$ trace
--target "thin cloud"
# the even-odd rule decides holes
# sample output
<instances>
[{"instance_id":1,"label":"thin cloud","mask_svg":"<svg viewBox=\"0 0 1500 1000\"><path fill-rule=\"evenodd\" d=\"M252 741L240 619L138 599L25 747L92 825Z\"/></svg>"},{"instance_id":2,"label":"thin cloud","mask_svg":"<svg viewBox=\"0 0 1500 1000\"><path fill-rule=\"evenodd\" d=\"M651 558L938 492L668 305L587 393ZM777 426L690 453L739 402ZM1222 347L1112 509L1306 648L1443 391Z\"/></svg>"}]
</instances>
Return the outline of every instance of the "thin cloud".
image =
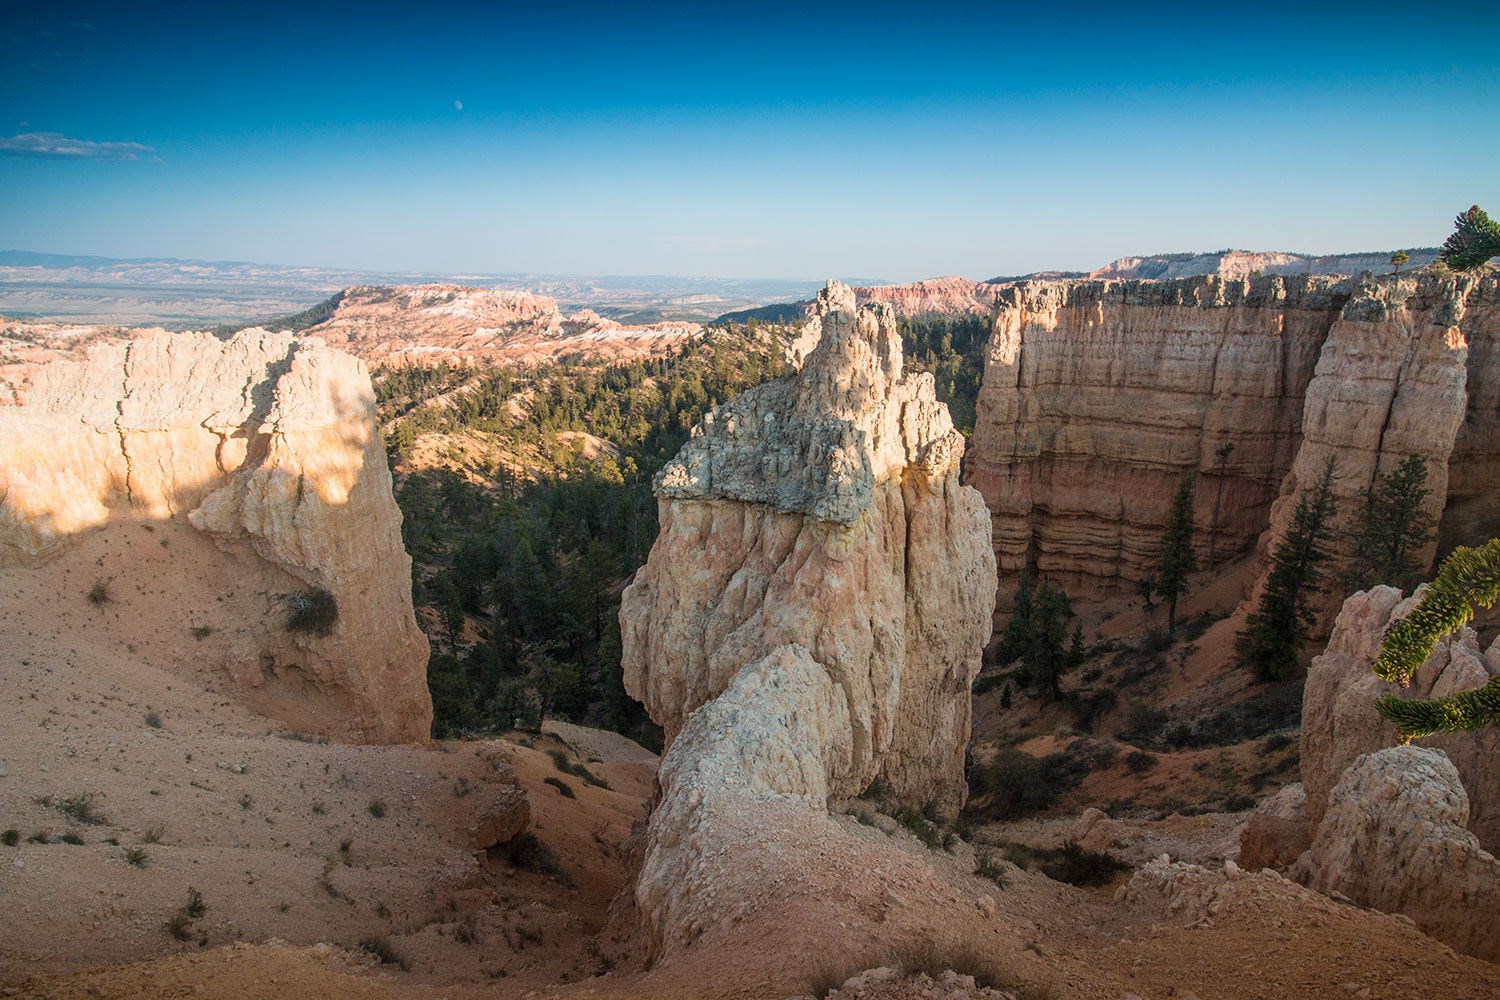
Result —
<instances>
[{"instance_id":1,"label":"thin cloud","mask_svg":"<svg viewBox=\"0 0 1500 1000\"><path fill-rule=\"evenodd\" d=\"M135 161L149 158L154 151L152 147L132 142L96 142L70 138L55 132L36 133L28 132L0 139L0 155L16 157L73 160Z\"/></svg>"}]
</instances>

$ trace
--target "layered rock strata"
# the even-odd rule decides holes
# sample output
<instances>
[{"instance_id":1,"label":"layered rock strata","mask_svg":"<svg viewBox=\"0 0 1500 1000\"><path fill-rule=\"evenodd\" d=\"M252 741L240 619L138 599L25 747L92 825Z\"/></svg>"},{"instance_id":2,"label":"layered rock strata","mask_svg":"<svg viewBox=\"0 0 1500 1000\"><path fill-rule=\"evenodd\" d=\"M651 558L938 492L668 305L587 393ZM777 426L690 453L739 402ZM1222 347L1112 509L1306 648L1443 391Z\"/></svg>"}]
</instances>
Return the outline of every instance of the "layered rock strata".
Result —
<instances>
[{"instance_id":1,"label":"layered rock strata","mask_svg":"<svg viewBox=\"0 0 1500 1000\"><path fill-rule=\"evenodd\" d=\"M1373 700L1386 691L1424 699L1484 686L1500 668L1500 639L1483 652L1472 629L1467 627L1439 642L1413 678L1412 689L1404 691L1378 678L1370 669L1386 630L1413 610L1425 592L1425 585L1404 600L1401 591L1383 586L1355 594L1344 602L1325 651L1313 660L1304 688L1300 754L1307 820L1313 830L1323 821L1333 787L1355 759L1397 743L1396 728L1374 712ZM1500 757L1500 732L1488 731L1423 738L1421 745L1444 750L1466 791L1468 799L1466 826L1487 850L1500 850L1500 774L1494 764Z\"/></svg>"},{"instance_id":2,"label":"layered rock strata","mask_svg":"<svg viewBox=\"0 0 1500 1000\"><path fill-rule=\"evenodd\" d=\"M1309 275L1019 283L1000 292L966 476L985 496L994 516L994 541L1006 599L1023 567L1046 575L1074 594L1098 596L1123 590L1153 573L1170 498L1183 472L1199 473L1196 542L1200 563L1206 558L1215 497L1223 485L1216 545L1218 558L1277 540L1300 492L1318 479L1328 458L1336 459L1337 521L1349 522L1373 478L1416 453L1428 462L1432 514L1443 513L1444 544L1473 540L1500 527L1500 455L1492 445L1500 429L1500 279L1428 274L1354 279ZM1226 442L1235 446L1221 477L1215 451Z\"/></svg>"},{"instance_id":3,"label":"layered rock strata","mask_svg":"<svg viewBox=\"0 0 1500 1000\"><path fill-rule=\"evenodd\" d=\"M878 777L894 801L954 815L965 798L963 757L970 726L970 688L988 632L995 582L987 515L980 495L957 482L962 444L926 373L907 377L890 307L855 308L853 290L831 282L818 298L819 342L798 374L748 391L711 412L657 482L662 534L621 601L625 685L667 732L659 804L648 825L645 861L634 893L651 948L658 953L686 943L728 915L710 905L715 891L759 864L784 871L791 862L775 848L776 834L826 822L826 802L860 794ZM762 850L725 853L744 838L755 838Z\"/></svg>"},{"instance_id":4,"label":"layered rock strata","mask_svg":"<svg viewBox=\"0 0 1500 1000\"><path fill-rule=\"evenodd\" d=\"M158 334L93 350L86 362L58 361L37 371L21 406L0 408L0 565L22 572L41 568L93 533L127 522L208 535L224 557L173 568L166 535L152 557L172 572L201 575L202 615L220 624L199 629L199 639L216 634L182 666L216 656L238 690L263 710L305 731L358 740L385 742L426 738L432 709L424 678L428 646L416 624L411 601L410 560L404 550L368 372L362 362L310 340L252 329L224 343L207 334ZM227 594L258 595L263 610L254 620L227 620ZM299 601L323 610L305 629L288 628ZM164 620L183 609L158 609Z\"/></svg>"}]
</instances>

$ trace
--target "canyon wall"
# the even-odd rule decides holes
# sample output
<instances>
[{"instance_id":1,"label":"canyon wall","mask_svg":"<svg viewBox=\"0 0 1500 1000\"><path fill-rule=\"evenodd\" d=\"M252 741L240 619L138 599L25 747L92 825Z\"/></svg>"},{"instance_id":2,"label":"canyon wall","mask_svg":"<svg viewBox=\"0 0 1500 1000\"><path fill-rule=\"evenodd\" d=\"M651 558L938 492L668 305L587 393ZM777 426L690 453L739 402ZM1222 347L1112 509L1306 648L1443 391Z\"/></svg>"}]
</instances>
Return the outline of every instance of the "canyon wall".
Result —
<instances>
[{"instance_id":1,"label":"canyon wall","mask_svg":"<svg viewBox=\"0 0 1500 1000\"><path fill-rule=\"evenodd\" d=\"M988 633L996 579L986 512L978 492L958 484L962 444L927 374L904 375L901 345L890 306L855 308L853 290L831 282L816 305L821 338L799 373L744 392L711 412L656 482L662 533L622 598L624 686L665 730L667 745L660 774L661 802L648 825L645 861L634 894L654 952L686 943L722 917L703 901L732 884L724 845L753 837L762 849L778 824L816 838L830 798L854 798L879 778L893 802L955 816L967 794L963 763L970 728L970 689ZM773 842L767 872L788 867Z\"/></svg>"},{"instance_id":2,"label":"canyon wall","mask_svg":"<svg viewBox=\"0 0 1500 1000\"><path fill-rule=\"evenodd\" d=\"M192 628L198 642L162 658L168 670L207 670L256 707L300 730L353 740L387 742L427 738L432 716L424 675L429 650L412 611L409 558L404 550L368 372L363 363L314 340L250 329L224 343L207 334L158 334L94 349L85 361L57 361L36 371L19 406L0 407L0 565L9 574L36 574L34 593L45 593L49 568L82 573L85 545L96 535L119 534L134 579L100 582L97 604L112 590L118 605L159 622L158 634ZM288 627L310 600L314 606L304 628ZM147 581L166 580L161 593L153 605ZM109 625L88 624L107 639Z\"/></svg>"},{"instance_id":3,"label":"canyon wall","mask_svg":"<svg viewBox=\"0 0 1500 1000\"><path fill-rule=\"evenodd\" d=\"M966 476L991 508L1003 602L1023 567L1046 575L1075 595L1104 596L1154 575L1164 517L1182 473L1198 472L1195 545L1205 564L1216 495L1223 488L1215 549L1219 560L1279 537L1297 496L1334 456L1338 522L1349 524L1373 478L1415 452L1428 460L1433 515L1442 513L1445 545L1500 529L1494 502L1500 495L1500 455L1494 445L1500 430L1500 279L1428 274L1354 278L1308 275L1132 281L1021 282L999 294ZM1235 446L1221 477L1215 451L1224 442ZM1338 608L1329 598L1324 627Z\"/></svg>"}]
</instances>

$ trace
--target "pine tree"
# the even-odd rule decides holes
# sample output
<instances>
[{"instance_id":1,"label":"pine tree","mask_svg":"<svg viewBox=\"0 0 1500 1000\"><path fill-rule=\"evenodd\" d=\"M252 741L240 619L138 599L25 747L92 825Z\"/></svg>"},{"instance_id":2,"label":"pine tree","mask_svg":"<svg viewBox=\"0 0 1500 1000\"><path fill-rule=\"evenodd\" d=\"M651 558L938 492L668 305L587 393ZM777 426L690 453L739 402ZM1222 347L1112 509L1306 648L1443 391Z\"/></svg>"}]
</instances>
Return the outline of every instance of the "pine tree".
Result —
<instances>
[{"instance_id":1,"label":"pine tree","mask_svg":"<svg viewBox=\"0 0 1500 1000\"><path fill-rule=\"evenodd\" d=\"M1409 262L1409 256L1405 251L1397 250L1391 256L1389 261L1393 268L1393 274L1399 272L1400 267Z\"/></svg>"},{"instance_id":2,"label":"pine tree","mask_svg":"<svg viewBox=\"0 0 1500 1000\"><path fill-rule=\"evenodd\" d=\"M1175 619L1178 597L1187 589L1187 577L1198 569L1193 546L1195 472L1189 471L1182 476L1163 534L1155 592L1168 602L1168 635L1175 634Z\"/></svg>"},{"instance_id":3,"label":"pine tree","mask_svg":"<svg viewBox=\"0 0 1500 1000\"><path fill-rule=\"evenodd\" d=\"M1365 492L1365 504L1350 535L1353 553L1343 581L1351 590L1385 584L1408 590L1418 582L1424 568L1417 556L1434 535L1435 519L1422 510L1431 491L1427 484L1427 466L1423 459L1413 453L1393 472L1378 475Z\"/></svg>"},{"instance_id":4,"label":"pine tree","mask_svg":"<svg viewBox=\"0 0 1500 1000\"><path fill-rule=\"evenodd\" d=\"M1236 635L1236 651L1262 682L1288 678L1297 666L1297 655L1309 636L1316 617L1309 596L1322 591L1319 566L1329 557L1325 545L1330 532L1329 520L1333 510L1332 485L1335 464L1331 458L1318 485L1298 498L1287 533L1271 555L1272 568L1257 609L1247 617L1245 629Z\"/></svg>"},{"instance_id":5,"label":"pine tree","mask_svg":"<svg viewBox=\"0 0 1500 1000\"><path fill-rule=\"evenodd\" d=\"M997 648L996 661L1002 664L1007 664L1025 656L1029 646L1033 592L1029 571L1023 570L1019 577L1017 589L1012 605L1012 612Z\"/></svg>"},{"instance_id":6,"label":"pine tree","mask_svg":"<svg viewBox=\"0 0 1500 1000\"><path fill-rule=\"evenodd\" d=\"M1232 442L1225 442L1215 452L1219 467L1214 509L1211 523L1209 545L1209 568L1212 569L1215 561L1217 528L1219 519L1227 462L1235 447Z\"/></svg>"},{"instance_id":7,"label":"pine tree","mask_svg":"<svg viewBox=\"0 0 1500 1000\"><path fill-rule=\"evenodd\" d=\"M1474 605L1490 606L1500 597L1500 537L1478 548L1458 547L1442 564L1422 601L1407 617L1389 627L1372 669L1383 679L1405 686L1440 638L1460 628L1472 618ZM1388 693L1376 700L1378 713L1398 727L1403 739L1500 726L1500 676L1492 677L1484 687L1430 700L1405 700Z\"/></svg>"},{"instance_id":8,"label":"pine tree","mask_svg":"<svg viewBox=\"0 0 1500 1000\"><path fill-rule=\"evenodd\" d=\"M1484 267L1490 259L1500 255L1500 224L1490 219L1482 209L1475 205L1455 219L1455 231L1446 240L1440 252L1440 258L1451 268L1461 271L1473 271Z\"/></svg>"},{"instance_id":9,"label":"pine tree","mask_svg":"<svg viewBox=\"0 0 1500 1000\"><path fill-rule=\"evenodd\" d=\"M1029 634L1023 661L1032 683L1054 700L1061 698L1060 676L1081 660L1082 641L1081 631L1076 632L1072 649L1065 645L1068 636L1067 621L1075 616L1065 591L1044 582L1036 590L1031 601Z\"/></svg>"}]
</instances>

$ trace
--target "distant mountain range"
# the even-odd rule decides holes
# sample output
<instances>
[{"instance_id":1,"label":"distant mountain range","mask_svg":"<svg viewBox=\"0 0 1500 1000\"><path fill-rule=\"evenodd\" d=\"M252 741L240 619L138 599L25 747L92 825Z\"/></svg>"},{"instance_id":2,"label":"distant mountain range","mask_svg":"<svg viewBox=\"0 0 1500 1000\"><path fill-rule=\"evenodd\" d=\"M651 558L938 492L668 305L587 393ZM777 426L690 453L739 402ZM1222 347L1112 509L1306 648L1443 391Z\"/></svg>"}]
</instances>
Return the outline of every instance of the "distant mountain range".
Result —
<instances>
[{"instance_id":1,"label":"distant mountain range","mask_svg":"<svg viewBox=\"0 0 1500 1000\"><path fill-rule=\"evenodd\" d=\"M562 310L592 309L602 316L626 323L674 321L704 322L728 310L754 306L773 301L810 297L822 281L789 279L738 279L656 276L505 274L441 274L433 272L384 272L166 258L125 259L0 250L0 314L17 318L114 325L158 325L177 329L250 322L297 313L348 287L445 283L480 288L533 292L553 297Z\"/></svg>"},{"instance_id":2,"label":"distant mountain range","mask_svg":"<svg viewBox=\"0 0 1500 1000\"><path fill-rule=\"evenodd\" d=\"M167 258L126 259L0 250L0 316L70 323L129 326L158 325L172 330L243 324L296 314L349 287L453 284L474 288L527 292L551 297L563 313L589 309L606 319L633 325L672 322L704 323L719 320L773 320L799 315L823 281L656 276L508 274L504 275L383 272ZM987 308L996 287L1016 281L1073 278L1165 278L1209 274L1241 276L1257 273L1356 273L1389 267L1389 251L1326 255L1226 250L1212 253L1163 254L1120 258L1093 272L1046 271L980 281L945 276L897 286L865 278L842 278L859 289L862 300L884 300L906 314L959 314ZM1437 248L1408 248L1409 267L1420 267L1435 258Z\"/></svg>"}]
</instances>

